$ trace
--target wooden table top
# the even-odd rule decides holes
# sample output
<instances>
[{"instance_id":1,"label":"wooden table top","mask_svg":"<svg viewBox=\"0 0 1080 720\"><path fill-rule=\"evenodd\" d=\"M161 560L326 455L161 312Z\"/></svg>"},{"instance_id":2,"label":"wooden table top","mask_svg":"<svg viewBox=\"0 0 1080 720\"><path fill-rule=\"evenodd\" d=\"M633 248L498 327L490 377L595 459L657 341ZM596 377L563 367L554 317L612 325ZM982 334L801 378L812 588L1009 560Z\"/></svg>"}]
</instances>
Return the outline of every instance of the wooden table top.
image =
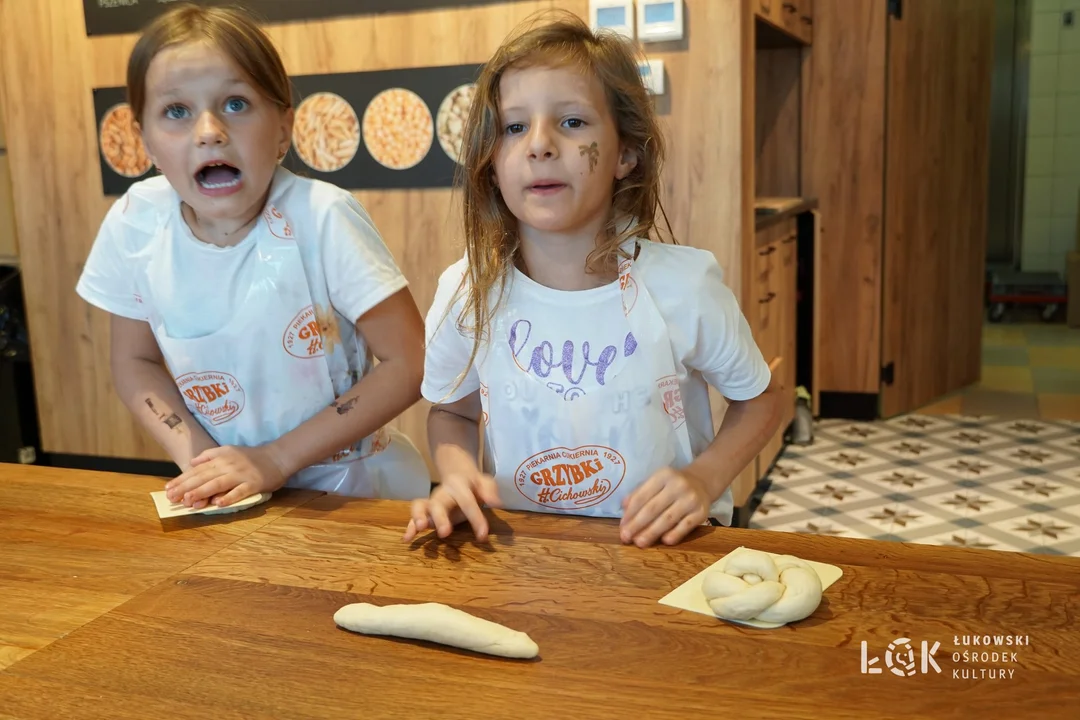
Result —
<instances>
[{"instance_id":1,"label":"wooden table top","mask_svg":"<svg viewBox=\"0 0 1080 720\"><path fill-rule=\"evenodd\" d=\"M1080 670L1076 619L1080 613L1080 559L723 528L704 528L682 545L644 550L619 544L616 521L494 512L491 544L477 544L463 531L442 542L430 536L409 544L400 541L408 508L403 503L350 499L307 492L280 492L264 506L230 516L158 520L148 493L161 487L161 479L0 464L0 667L0 718L290 718L685 718L691 713L747 717L834 718L1074 717ZM741 627L657 603L664 595L739 545L835 564L844 571L813 616L796 625L769 631ZM332 618L338 607L358 602L443 602L528 633L541 647L536 661L505 660L421 642L359 635L337 628ZM886 662L886 649L898 638L940 644L928 673L894 676ZM1026 637L1023 645L983 646L984 636ZM1009 653L1007 660L959 658L963 652ZM863 640L869 660L881 674L861 673Z\"/></svg>"}]
</instances>

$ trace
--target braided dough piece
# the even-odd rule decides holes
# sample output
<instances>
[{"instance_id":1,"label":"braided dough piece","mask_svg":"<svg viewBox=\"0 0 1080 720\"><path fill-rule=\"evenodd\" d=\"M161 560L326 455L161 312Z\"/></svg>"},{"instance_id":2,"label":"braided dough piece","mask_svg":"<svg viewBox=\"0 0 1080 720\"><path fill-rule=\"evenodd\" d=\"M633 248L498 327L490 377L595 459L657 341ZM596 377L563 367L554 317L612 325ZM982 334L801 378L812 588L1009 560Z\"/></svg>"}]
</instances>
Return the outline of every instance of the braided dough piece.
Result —
<instances>
[{"instance_id":1,"label":"braided dough piece","mask_svg":"<svg viewBox=\"0 0 1080 720\"><path fill-rule=\"evenodd\" d=\"M823 592L820 577L812 567L797 557L786 555L775 558L767 553L747 548L738 548L727 556L719 569L706 575L702 583L702 591L714 613L720 618L737 621L755 621L782 624L799 621L811 615L819 606Z\"/></svg>"},{"instance_id":2,"label":"braided dough piece","mask_svg":"<svg viewBox=\"0 0 1080 720\"><path fill-rule=\"evenodd\" d=\"M355 603L340 608L334 615L335 624L350 631L371 635L386 635L428 641L482 653L510 658L529 659L536 657L539 652L537 644L526 634L439 603L407 604L377 606L366 603Z\"/></svg>"}]
</instances>

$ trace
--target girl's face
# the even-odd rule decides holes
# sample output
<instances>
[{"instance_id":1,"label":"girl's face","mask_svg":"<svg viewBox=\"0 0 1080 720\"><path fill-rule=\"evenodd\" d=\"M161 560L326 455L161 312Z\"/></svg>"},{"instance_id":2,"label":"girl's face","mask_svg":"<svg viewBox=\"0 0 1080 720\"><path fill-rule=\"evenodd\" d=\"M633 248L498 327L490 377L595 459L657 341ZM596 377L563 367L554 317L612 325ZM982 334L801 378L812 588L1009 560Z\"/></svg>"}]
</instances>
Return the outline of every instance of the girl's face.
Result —
<instances>
[{"instance_id":1,"label":"girl's face","mask_svg":"<svg viewBox=\"0 0 1080 720\"><path fill-rule=\"evenodd\" d=\"M151 158L199 220L227 224L234 221L245 223L260 212L280 156L287 150L291 135L293 112L283 110L261 95L231 58L211 43L195 42L166 48L151 61L146 78L146 101L140 128Z\"/></svg>"},{"instance_id":2,"label":"girl's face","mask_svg":"<svg viewBox=\"0 0 1080 720\"><path fill-rule=\"evenodd\" d=\"M567 234L599 231L610 214L614 182L629 175L636 163L636 157L620 145L616 124L609 109L603 86L595 77L572 66L538 67L507 70L500 81L500 114L502 134L495 158L495 178L505 203L526 232L530 229L544 233Z\"/></svg>"}]
</instances>

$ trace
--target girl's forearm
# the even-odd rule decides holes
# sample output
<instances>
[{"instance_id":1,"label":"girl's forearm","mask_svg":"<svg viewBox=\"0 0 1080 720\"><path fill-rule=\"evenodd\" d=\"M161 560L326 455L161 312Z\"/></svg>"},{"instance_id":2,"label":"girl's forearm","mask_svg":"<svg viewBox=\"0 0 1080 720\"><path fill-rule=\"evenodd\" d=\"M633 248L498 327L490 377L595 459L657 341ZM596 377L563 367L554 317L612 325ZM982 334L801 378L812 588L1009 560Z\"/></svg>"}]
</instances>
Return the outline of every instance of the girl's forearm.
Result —
<instances>
[{"instance_id":1,"label":"girl's forearm","mask_svg":"<svg viewBox=\"0 0 1080 720\"><path fill-rule=\"evenodd\" d=\"M121 400L138 421L159 444L182 471L190 470L192 459L204 451L218 445L188 410L173 379L162 365L150 360L132 358L116 364L113 369L113 383Z\"/></svg>"},{"instance_id":2,"label":"girl's forearm","mask_svg":"<svg viewBox=\"0 0 1080 720\"><path fill-rule=\"evenodd\" d=\"M296 428L267 446L285 477L290 477L298 471L327 458L368 436L401 414L420 399L420 377L414 367L403 358L391 358L381 362L357 384L326 408Z\"/></svg>"},{"instance_id":3,"label":"girl's forearm","mask_svg":"<svg viewBox=\"0 0 1080 720\"><path fill-rule=\"evenodd\" d=\"M479 466L479 422L438 407L434 406L429 413L427 426L429 442L433 462L440 478L456 472L474 472Z\"/></svg>"},{"instance_id":4,"label":"girl's forearm","mask_svg":"<svg viewBox=\"0 0 1080 720\"><path fill-rule=\"evenodd\" d=\"M776 431L781 417L781 395L775 379L762 394L750 400L730 403L720 428L712 443L685 470L705 481L713 500L719 498L754 458L760 453Z\"/></svg>"}]
</instances>

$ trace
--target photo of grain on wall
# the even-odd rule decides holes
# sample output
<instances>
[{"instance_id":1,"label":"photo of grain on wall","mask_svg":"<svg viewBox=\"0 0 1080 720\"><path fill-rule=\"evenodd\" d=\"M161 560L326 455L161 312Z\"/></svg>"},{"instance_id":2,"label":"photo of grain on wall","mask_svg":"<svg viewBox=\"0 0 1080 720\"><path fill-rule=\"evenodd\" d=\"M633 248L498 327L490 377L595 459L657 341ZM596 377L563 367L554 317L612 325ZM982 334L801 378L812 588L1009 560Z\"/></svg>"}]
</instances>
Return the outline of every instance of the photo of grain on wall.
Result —
<instances>
[{"instance_id":1,"label":"photo of grain on wall","mask_svg":"<svg viewBox=\"0 0 1080 720\"><path fill-rule=\"evenodd\" d=\"M315 171L332 172L342 169L352 161L359 147L360 139L359 123L356 112L350 104L337 94L321 92L306 97L297 109L293 132L293 145L297 154L304 163Z\"/></svg>"},{"instance_id":2,"label":"photo of grain on wall","mask_svg":"<svg viewBox=\"0 0 1080 720\"><path fill-rule=\"evenodd\" d=\"M391 88L380 93L371 101L364 113L362 124L364 142L371 156L384 167L395 170L406 170L420 163L429 153L434 137L434 121L427 105L415 92L402 88Z\"/></svg>"},{"instance_id":3,"label":"photo of grain on wall","mask_svg":"<svg viewBox=\"0 0 1080 720\"><path fill-rule=\"evenodd\" d=\"M436 123L438 139L444 151L456 163L461 161L459 159L465 123L471 107L476 87L472 82L458 87L451 91L443 100L438 111Z\"/></svg>"},{"instance_id":4,"label":"photo of grain on wall","mask_svg":"<svg viewBox=\"0 0 1080 720\"><path fill-rule=\"evenodd\" d=\"M129 105L124 102L110 108L105 114L101 123L99 138L102 155L111 169L122 177L133 178L140 177L150 170L152 163L146 152L139 133L135 127L133 114Z\"/></svg>"}]
</instances>

